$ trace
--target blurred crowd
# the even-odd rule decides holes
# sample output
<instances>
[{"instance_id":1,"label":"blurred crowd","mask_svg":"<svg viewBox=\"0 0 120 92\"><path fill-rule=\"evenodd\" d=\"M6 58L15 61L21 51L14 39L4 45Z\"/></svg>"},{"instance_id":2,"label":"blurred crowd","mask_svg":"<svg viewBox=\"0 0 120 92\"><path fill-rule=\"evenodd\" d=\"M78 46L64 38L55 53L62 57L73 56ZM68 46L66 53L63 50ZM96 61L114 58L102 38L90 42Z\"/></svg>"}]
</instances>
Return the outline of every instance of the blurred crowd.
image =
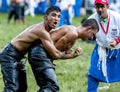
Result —
<instances>
[{"instance_id":1,"label":"blurred crowd","mask_svg":"<svg viewBox=\"0 0 120 92\"><path fill-rule=\"evenodd\" d=\"M15 24L17 19L19 23L25 23L25 16L27 15L31 15L33 17L37 14L44 14L47 8L47 7L52 6L59 6L61 8L62 12L61 20L60 21L59 26L61 26L65 24L67 25L71 25L72 23L72 18L75 17L85 16L87 14L91 14L95 11L94 4L94 0L0 0L0 12L7 12L8 14L8 24L9 24L11 19L12 19L13 16L14 18L14 22ZM109 0L110 4L109 8L118 12L120 12L120 1L118 0Z\"/></svg>"},{"instance_id":2,"label":"blurred crowd","mask_svg":"<svg viewBox=\"0 0 120 92\"><path fill-rule=\"evenodd\" d=\"M71 25L72 23L72 18L75 17L79 17L81 16L80 11L81 6L82 8L82 2L85 0L0 0L0 11L3 12L7 12L9 13L8 18L8 23L10 23L10 21L12 18L13 16L14 18L14 22L15 24L17 19L19 22L20 23L25 23L25 16L27 15L31 15L33 17L37 14L44 14L47 8L47 7L52 6L57 6L61 8L62 12L62 14L59 26L62 26L64 24Z\"/></svg>"}]
</instances>

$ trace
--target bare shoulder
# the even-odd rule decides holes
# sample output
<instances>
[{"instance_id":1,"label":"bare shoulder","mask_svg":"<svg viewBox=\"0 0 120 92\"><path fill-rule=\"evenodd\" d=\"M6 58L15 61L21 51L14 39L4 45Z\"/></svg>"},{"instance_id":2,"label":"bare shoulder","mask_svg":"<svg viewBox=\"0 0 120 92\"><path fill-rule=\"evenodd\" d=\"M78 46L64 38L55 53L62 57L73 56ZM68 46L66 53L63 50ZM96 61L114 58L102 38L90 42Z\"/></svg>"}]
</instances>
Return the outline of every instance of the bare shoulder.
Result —
<instances>
[{"instance_id":1,"label":"bare shoulder","mask_svg":"<svg viewBox=\"0 0 120 92\"><path fill-rule=\"evenodd\" d=\"M60 29L61 33L62 34L63 34L67 37L69 38L70 37L76 38L78 35L77 30L76 32L76 27L71 25L67 25L60 27L59 31Z\"/></svg>"},{"instance_id":2,"label":"bare shoulder","mask_svg":"<svg viewBox=\"0 0 120 92\"><path fill-rule=\"evenodd\" d=\"M74 26L69 25L66 25L59 27L56 29L53 30L53 32L52 30L50 34L53 36L56 36L61 35L59 36L63 35L61 36L65 35L69 36L70 35L76 35L77 31L76 33L76 27Z\"/></svg>"},{"instance_id":3,"label":"bare shoulder","mask_svg":"<svg viewBox=\"0 0 120 92\"><path fill-rule=\"evenodd\" d=\"M72 25L68 25L67 27L66 25L66 29L67 33L68 33L72 35L76 35L77 34L76 27Z\"/></svg>"},{"instance_id":4,"label":"bare shoulder","mask_svg":"<svg viewBox=\"0 0 120 92\"><path fill-rule=\"evenodd\" d=\"M76 30L76 27L71 25L66 25L61 27L60 26L59 30L63 30L67 32L72 32Z\"/></svg>"},{"instance_id":5,"label":"bare shoulder","mask_svg":"<svg viewBox=\"0 0 120 92\"><path fill-rule=\"evenodd\" d=\"M33 25L32 25L30 29L31 29L31 32L39 36L43 36L41 35L46 34L48 33L45 29L44 25L41 23Z\"/></svg>"}]
</instances>

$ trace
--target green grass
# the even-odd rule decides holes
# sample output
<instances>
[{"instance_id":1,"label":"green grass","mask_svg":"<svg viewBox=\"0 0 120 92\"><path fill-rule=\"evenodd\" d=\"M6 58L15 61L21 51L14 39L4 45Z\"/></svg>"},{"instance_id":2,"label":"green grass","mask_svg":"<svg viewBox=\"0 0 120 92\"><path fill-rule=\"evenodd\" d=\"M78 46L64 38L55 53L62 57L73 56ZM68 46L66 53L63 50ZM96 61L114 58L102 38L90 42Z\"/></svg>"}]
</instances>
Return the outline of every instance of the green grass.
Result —
<instances>
[{"instance_id":1,"label":"green grass","mask_svg":"<svg viewBox=\"0 0 120 92\"><path fill-rule=\"evenodd\" d=\"M56 64L56 72L60 87L60 92L86 92L87 84L87 74L89 66L89 62L91 53L94 47L94 44L89 44L80 40L79 39L75 45L74 44L73 50L76 46L80 45L83 48L84 54L74 59L62 60L57 60L53 62ZM14 25L12 20L11 22L12 23L8 25L7 22L7 14L1 14L0 12L0 49L1 49L13 38L17 35L23 30L29 26L35 23L41 22L43 20L43 16L39 15L38 15L35 17L26 16L26 21L27 23L25 25L21 24L17 25L19 24ZM38 88L35 81L30 65L29 66L28 62L26 63L27 75L28 88L27 92L36 92ZM114 83L112 84L111 84L109 89L107 90L101 90L98 92L119 92L119 89L120 83ZM74 18L73 21L73 25L78 26L80 23L83 17L79 17L81 18ZM0 74L0 92L2 92L4 85L3 83L1 71ZM105 83L101 83L100 86L106 85Z\"/></svg>"}]
</instances>

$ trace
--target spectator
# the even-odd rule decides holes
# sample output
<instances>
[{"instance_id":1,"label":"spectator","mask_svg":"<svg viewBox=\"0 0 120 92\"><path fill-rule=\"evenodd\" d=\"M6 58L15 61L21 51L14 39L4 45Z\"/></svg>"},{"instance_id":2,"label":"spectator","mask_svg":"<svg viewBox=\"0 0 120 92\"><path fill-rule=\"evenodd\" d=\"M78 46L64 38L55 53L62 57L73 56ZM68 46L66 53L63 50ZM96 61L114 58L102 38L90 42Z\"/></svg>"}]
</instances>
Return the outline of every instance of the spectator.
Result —
<instances>
[{"instance_id":1,"label":"spectator","mask_svg":"<svg viewBox=\"0 0 120 92\"><path fill-rule=\"evenodd\" d=\"M57 0L59 1L55 4L60 7L62 11L62 15L60 21L59 26L61 26L65 24L67 25L71 25L72 23L71 19L72 21L71 17L74 16L71 14L72 8L72 7L74 4L75 3L74 0ZM73 16L71 16L71 15L72 15Z\"/></svg>"},{"instance_id":2,"label":"spectator","mask_svg":"<svg viewBox=\"0 0 120 92\"><path fill-rule=\"evenodd\" d=\"M97 34L96 35L96 43L95 47L91 56L90 64L88 76L88 88L87 92L98 92L98 87L100 82L109 83L120 82L120 14L117 12L108 9L109 4L108 0L95 0L94 5L96 10L97 11L88 18L92 18L96 19L96 20L99 25L99 30ZM107 87L109 88L109 84Z\"/></svg>"},{"instance_id":3,"label":"spectator","mask_svg":"<svg viewBox=\"0 0 120 92\"><path fill-rule=\"evenodd\" d=\"M37 7L37 3L35 3L35 0L26 0L26 2L28 5L27 9L25 11L25 15L26 15L30 14L33 18L35 15L35 7Z\"/></svg>"},{"instance_id":4,"label":"spectator","mask_svg":"<svg viewBox=\"0 0 120 92\"><path fill-rule=\"evenodd\" d=\"M11 2L9 12L8 19L7 23L9 24L13 16L14 18L14 23L15 25L18 19L19 14L18 16L18 14L16 2L15 0L11 0Z\"/></svg>"},{"instance_id":5,"label":"spectator","mask_svg":"<svg viewBox=\"0 0 120 92\"><path fill-rule=\"evenodd\" d=\"M25 0L16 0L16 6L17 4L16 8L17 6L18 19L18 21L21 25L21 23L25 24L26 20L25 22Z\"/></svg>"}]
</instances>

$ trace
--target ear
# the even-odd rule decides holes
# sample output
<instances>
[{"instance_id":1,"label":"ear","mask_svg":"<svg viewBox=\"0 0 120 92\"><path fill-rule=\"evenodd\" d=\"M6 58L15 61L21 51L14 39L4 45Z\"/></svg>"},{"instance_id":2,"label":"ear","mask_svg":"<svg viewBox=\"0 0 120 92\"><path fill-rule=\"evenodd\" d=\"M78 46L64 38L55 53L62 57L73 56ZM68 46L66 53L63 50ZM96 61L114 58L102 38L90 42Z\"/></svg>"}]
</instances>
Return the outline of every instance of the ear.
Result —
<instances>
[{"instance_id":1,"label":"ear","mask_svg":"<svg viewBox=\"0 0 120 92\"><path fill-rule=\"evenodd\" d=\"M44 15L44 19L46 20L47 19L47 15Z\"/></svg>"}]
</instances>

